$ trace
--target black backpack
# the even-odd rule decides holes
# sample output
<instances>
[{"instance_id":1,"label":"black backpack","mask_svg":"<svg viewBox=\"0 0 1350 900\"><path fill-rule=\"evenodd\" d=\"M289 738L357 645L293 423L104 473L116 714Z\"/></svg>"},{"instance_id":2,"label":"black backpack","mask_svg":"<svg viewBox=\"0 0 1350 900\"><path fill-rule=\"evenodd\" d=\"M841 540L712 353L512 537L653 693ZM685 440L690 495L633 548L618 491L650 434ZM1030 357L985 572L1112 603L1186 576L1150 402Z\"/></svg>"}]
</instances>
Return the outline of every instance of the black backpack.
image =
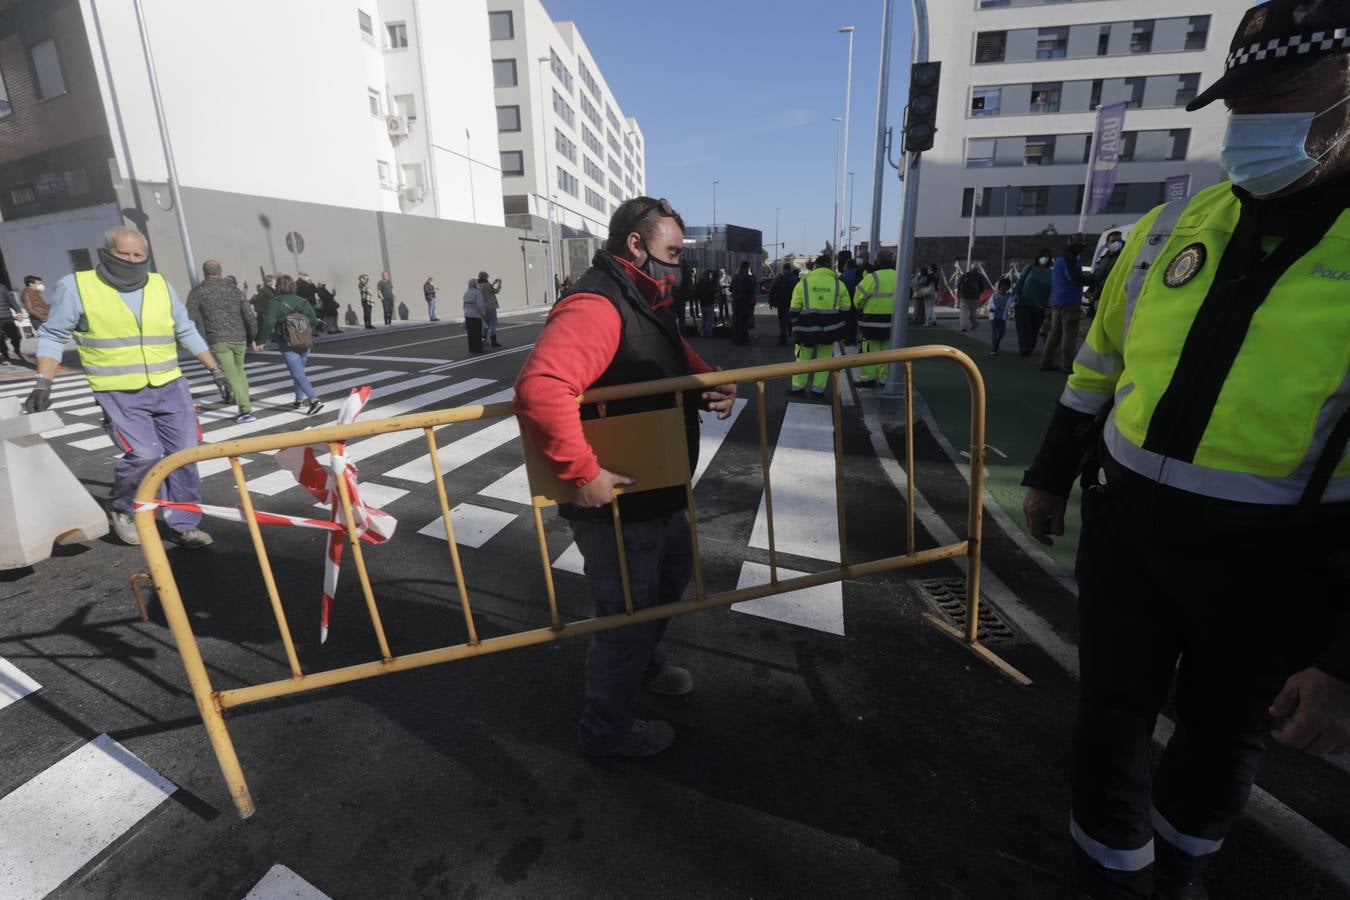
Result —
<instances>
[{"instance_id":1,"label":"black backpack","mask_svg":"<svg viewBox=\"0 0 1350 900\"><path fill-rule=\"evenodd\" d=\"M973 299L980 296L983 285L983 280L978 270L972 268L962 275L958 281L957 287L958 293L962 298Z\"/></svg>"}]
</instances>

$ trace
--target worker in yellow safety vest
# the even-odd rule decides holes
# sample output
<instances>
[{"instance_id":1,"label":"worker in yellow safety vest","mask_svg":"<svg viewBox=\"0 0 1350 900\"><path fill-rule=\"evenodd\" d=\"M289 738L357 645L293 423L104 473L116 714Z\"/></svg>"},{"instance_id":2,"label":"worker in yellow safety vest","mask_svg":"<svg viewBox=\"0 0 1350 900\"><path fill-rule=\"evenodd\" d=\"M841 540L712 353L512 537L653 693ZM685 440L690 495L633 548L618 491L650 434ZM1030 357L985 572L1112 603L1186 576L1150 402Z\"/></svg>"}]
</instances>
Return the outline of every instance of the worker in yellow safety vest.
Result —
<instances>
[{"instance_id":1,"label":"worker in yellow safety vest","mask_svg":"<svg viewBox=\"0 0 1350 900\"><path fill-rule=\"evenodd\" d=\"M882 249L877 255L875 269L863 277L855 292L853 304L858 313L858 325L862 341L861 352L866 353L890 349L891 328L897 277L894 252ZM883 364L862 366L858 387L877 388L883 384L887 366Z\"/></svg>"},{"instance_id":2,"label":"worker in yellow safety vest","mask_svg":"<svg viewBox=\"0 0 1350 900\"><path fill-rule=\"evenodd\" d=\"M1028 530L1045 543L1064 532L1064 510L1074 476L1083 473L1082 527L1077 562L1081 688L1073 741L1070 831L1075 848L1075 896L1201 898L1207 869L1248 797L1268 740L1319 755L1350 751L1350 360L1350 42L1341 39L1350 23L1350 5L1342 0L1274 0L1247 10L1232 41L1224 75L1186 107L1192 111L1222 98L1231 110L1219 158L1231 181L1154 209L1136 224L1100 295L1098 308L1036 459L1023 480ZM1175 683L1176 726L1155 769L1151 746L1156 720Z\"/></svg>"},{"instance_id":3,"label":"worker in yellow safety vest","mask_svg":"<svg viewBox=\"0 0 1350 900\"><path fill-rule=\"evenodd\" d=\"M814 267L794 286L790 301L790 313L793 325L794 357L797 362L833 358L836 342L842 338L845 326L845 309L850 301L847 288L833 270L831 254L822 254L816 259ZM829 371L793 376L790 395L803 396L810 381L812 395L822 396L829 378Z\"/></svg>"},{"instance_id":4,"label":"worker in yellow safety vest","mask_svg":"<svg viewBox=\"0 0 1350 900\"><path fill-rule=\"evenodd\" d=\"M179 344L208 369L223 402L231 400L226 376L164 277L150 271L146 238L133 228L119 227L108 231L97 268L63 277L54 291L47 320L38 329L36 385L23 406L29 414L50 408L52 383L66 344L73 336L86 378L104 417L104 428L122 455L117 461L110 496L110 524L115 535L127 545L141 544L133 519L135 491L146 474L164 456L199 444L198 422L189 386L178 365ZM169 540L183 547L198 548L212 544L211 536L199 528L200 512L170 508L164 515ZM199 506L202 494L195 464L178 469L166 478L162 500Z\"/></svg>"}]
</instances>

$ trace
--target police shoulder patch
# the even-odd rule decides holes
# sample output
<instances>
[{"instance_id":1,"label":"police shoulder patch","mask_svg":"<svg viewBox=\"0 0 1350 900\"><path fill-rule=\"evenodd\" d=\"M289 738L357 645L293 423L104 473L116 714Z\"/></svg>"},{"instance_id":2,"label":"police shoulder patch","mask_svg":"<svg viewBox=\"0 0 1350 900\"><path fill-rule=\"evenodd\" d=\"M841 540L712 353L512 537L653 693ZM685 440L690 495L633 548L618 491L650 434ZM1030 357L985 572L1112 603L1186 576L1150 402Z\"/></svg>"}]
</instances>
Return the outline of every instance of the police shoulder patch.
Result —
<instances>
[{"instance_id":1,"label":"police shoulder patch","mask_svg":"<svg viewBox=\"0 0 1350 900\"><path fill-rule=\"evenodd\" d=\"M1168 287L1175 288L1183 286L1195 278L1204 267L1208 255L1203 243L1194 243L1182 249L1170 263L1164 273L1164 284Z\"/></svg>"}]
</instances>

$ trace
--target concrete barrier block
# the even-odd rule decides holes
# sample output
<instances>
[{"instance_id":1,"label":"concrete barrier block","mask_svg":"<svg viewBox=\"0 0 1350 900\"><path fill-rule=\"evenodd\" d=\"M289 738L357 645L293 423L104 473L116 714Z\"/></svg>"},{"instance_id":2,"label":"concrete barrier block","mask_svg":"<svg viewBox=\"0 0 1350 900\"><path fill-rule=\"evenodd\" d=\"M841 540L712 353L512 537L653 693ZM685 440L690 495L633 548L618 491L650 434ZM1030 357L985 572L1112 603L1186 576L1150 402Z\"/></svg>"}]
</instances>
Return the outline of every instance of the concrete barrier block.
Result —
<instances>
[{"instance_id":1,"label":"concrete barrier block","mask_svg":"<svg viewBox=\"0 0 1350 900\"><path fill-rule=\"evenodd\" d=\"M29 566L50 558L53 545L86 542L104 536L109 529L106 513L42 437L40 433L62 427L60 415L53 411L23 416L20 400L0 397L0 570Z\"/></svg>"}]
</instances>

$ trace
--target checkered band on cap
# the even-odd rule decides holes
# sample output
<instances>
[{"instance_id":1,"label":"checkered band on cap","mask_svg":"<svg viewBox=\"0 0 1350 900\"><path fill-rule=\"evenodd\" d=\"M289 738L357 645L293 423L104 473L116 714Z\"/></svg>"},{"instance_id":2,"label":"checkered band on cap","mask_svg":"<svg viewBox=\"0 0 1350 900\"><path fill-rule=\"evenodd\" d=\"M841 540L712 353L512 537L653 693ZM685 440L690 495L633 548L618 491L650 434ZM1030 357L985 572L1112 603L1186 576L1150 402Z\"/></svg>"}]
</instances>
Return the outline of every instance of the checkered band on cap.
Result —
<instances>
[{"instance_id":1,"label":"checkered band on cap","mask_svg":"<svg viewBox=\"0 0 1350 900\"><path fill-rule=\"evenodd\" d=\"M1233 51L1227 57L1225 67L1227 71L1248 64L1286 58L1307 57L1350 49L1350 27L1340 27L1332 30L1321 30L1306 34L1293 35L1250 44Z\"/></svg>"}]
</instances>

